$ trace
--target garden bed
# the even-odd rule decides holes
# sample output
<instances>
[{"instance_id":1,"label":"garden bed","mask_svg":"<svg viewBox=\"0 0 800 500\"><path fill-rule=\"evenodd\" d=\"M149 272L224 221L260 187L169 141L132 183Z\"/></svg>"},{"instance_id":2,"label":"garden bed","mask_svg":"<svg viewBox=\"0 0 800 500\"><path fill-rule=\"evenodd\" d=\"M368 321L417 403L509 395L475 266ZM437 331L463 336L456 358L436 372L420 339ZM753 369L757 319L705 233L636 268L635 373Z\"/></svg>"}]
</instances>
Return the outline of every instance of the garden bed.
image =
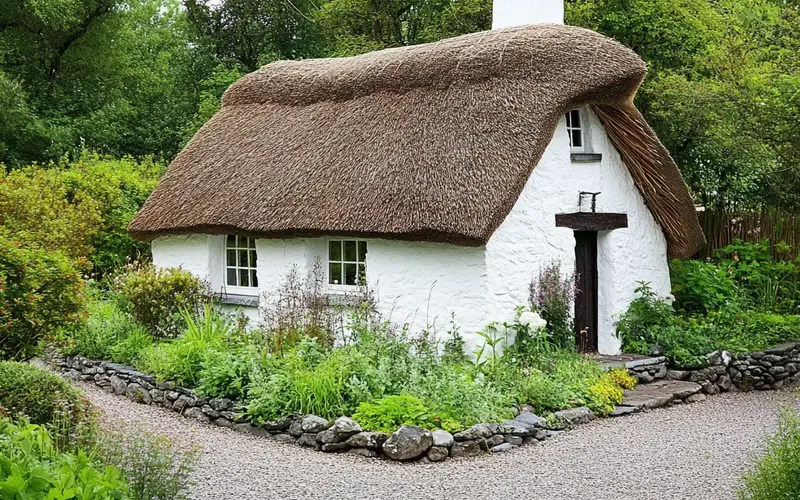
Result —
<instances>
[{"instance_id":1,"label":"garden bed","mask_svg":"<svg viewBox=\"0 0 800 500\"><path fill-rule=\"evenodd\" d=\"M454 434L440 429L431 431L412 425L403 426L391 433L365 432L357 422L344 415L332 421L313 415L292 415L259 425L248 422L243 414L237 411L240 403L224 398L204 398L191 389L178 386L171 382L158 382L155 377L125 365L94 360L79 356L52 355L49 361L71 379L93 382L107 392L123 396L138 403L164 407L199 421L253 435L272 438L279 442L298 445L325 452L347 452L367 457L381 457L397 460L426 460L438 462L449 458L475 456L485 452L504 452L523 445L536 443L561 433L566 428L592 421L596 416L589 408L581 407L555 412L555 419L540 418L523 406L515 418L501 423L481 423ZM619 416L665 406L702 401L706 396L722 392L779 389L785 384L800 378L800 343L790 343L759 352L735 355L722 351L709 354L707 367L694 370L665 370L662 358L622 360L632 375L652 377L652 372L659 376L656 381L625 392L625 397L610 415ZM606 368L617 368L618 364L606 359Z\"/></svg>"}]
</instances>

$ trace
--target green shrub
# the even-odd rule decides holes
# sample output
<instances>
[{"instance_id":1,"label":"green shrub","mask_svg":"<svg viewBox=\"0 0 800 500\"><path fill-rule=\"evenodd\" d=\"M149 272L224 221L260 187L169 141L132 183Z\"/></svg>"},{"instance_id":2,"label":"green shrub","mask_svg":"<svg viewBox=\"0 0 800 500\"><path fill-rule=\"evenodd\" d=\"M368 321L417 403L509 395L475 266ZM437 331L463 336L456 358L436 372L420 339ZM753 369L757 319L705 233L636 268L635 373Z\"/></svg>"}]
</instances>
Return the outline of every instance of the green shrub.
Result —
<instances>
[{"instance_id":1,"label":"green shrub","mask_svg":"<svg viewBox=\"0 0 800 500\"><path fill-rule=\"evenodd\" d=\"M795 408L785 408L781 415L778 430L775 435L767 440L765 453L743 477L743 486L737 496L743 500L795 500L800 498L800 416Z\"/></svg>"},{"instance_id":2,"label":"green shrub","mask_svg":"<svg viewBox=\"0 0 800 500\"><path fill-rule=\"evenodd\" d=\"M596 382L587 388L588 395L586 404L595 414L603 416L607 415L613 411L617 404L621 403L623 399L623 391L616 376L606 373Z\"/></svg>"},{"instance_id":3,"label":"green shrub","mask_svg":"<svg viewBox=\"0 0 800 500\"><path fill-rule=\"evenodd\" d=\"M83 284L80 276L68 258L58 253L35 249L24 249L9 239L0 230L0 319L0 359L26 360L35 355L40 341L62 329L73 327L80 324L84 307Z\"/></svg>"},{"instance_id":4,"label":"green shrub","mask_svg":"<svg viewBox=\"0 0 800 500\"><path fill-rule=\"evenodd\" d=\"M81 396L80 392L59 376L40 368L23 363L11 362L0 362L0 406L4 407L11 417L23 416L32 423L47 426L52 430L59 444L70 441L81 441L92 429L94 421L90 403Z\"/></svg>"},{"instance_id":5,"label":"green shrub","mask_svg":"<svg viewBox=\"0 0 800 500\"><path fill-rule=\"evenodd\" d=\"M704 314L721 309L737 297L738 291L736 285L725 267L714 263L695 260L671 260L670 265L672 292L675 297L675 307L683 312Z\"/></svg>"},{"instance_id":6,"label":"green shrub","mask_svg":"<svg viewBox=\"0 0 800 500\"><path fill-rule=\"evenodd\" d=\"M197 388L198 393L207 397L226 398L238 401L244 401L247 396L247 391L253 372L258 369L257 354L251 349L242 349L234 352L228 351L212 351L203 363Z\"/></svg>"},{"instance_id":7,"label":"green shrub","mask_svg":"<svg viewBox=\"0 0 800 500\"><path fill-rule=\"evenodd\" d=\"M133 266L129 268L115 279L115 287L122 301L136 321L143 326L156 338L175 338L187 328L187 318L201 314L205 305L212 303L213 296L207 283L191 273L178 268L160 269L151 264L139 267Z\"/></svg>"},{"instance_id":8,"label":"green shrub","mask_svg":"<svg viewBox=\"0 0 800 500\"><path fill-rule=\"evenodd\" d=\"M143 430L128 427L122 432L104 433L98 441L96 451L99 459L119 470L128 485L128 497L132 500L181 500L189 498L190 476L197 462L197 451L181 451L171 442L164 438L150 434Z\"/></svg>"},{"instance_id":9,"label":"green shrub","mask_svg":"<svg viewBox=\"0 0 800 500\"><path fill-rule=\"evenodd\" d=\"M37 500L74 499L99 500L128 499L128 489L119 470L113 467L102 467L96 464L92 458L83 451L72 453L60 452L52 441L48 432L42 427L31 424L13 424L9 420L0 418L0 498L12 500L23 499Z\"/></svg>"},{"instance_id":10,"label":"green shrub","mask_svg":"<svg viewBox=\"0 0 800 500\"><path fill-rule=\"evenodd\" d=\"M88 308L88 316L85 324L69 333L61 351L67 354L80 354L94 359L111 360L118 363L133 364L139 360L142 351L152 344L152 338L146 330L135 322L111 300L96 300L89 303Z\"/></svg>"},{"instance_id":11,"label":"green shrub","mask_svg":"<svg viewBox=\"0 0 800 500\"><path fill-rule=\"evenodd\" d=\"M417 397L403 395L385 397L373 403L361 403L352 418L359 423L364 430L389 433L393 432L403 425L414 425L426 428L435 428L434 421L428 408Z\"/></svg>"},{"instance_id":12,"label":"green shrub","mask_svg":"<svg viewBox=\"0 0 800 500\"><path fill-rule=\"evenodd\" d=\"M231 330L231 326L227 319L218 313L210 306L206 304L202 318L196 319L187 312L183 313L187 328L184 334L174 340L153 346L143 352L141 364L143 368L161 380L169 380L185 386L196 386L200 380L200 374L206 362L214 352L222 350L225 346L225 340Z\"/></svg>"},{"instance_id":13,"label":"green shrub","mask_svg":"<svg viewBox=\"0 0 800 500\"><path fill-rule=\"evenodd\" d=\"M547 323L548 337L553 344L560 348L574 348L574 332L572 318L572 304L574 300L576 291L576 277L574 273L567 276L562 275L560 262L555 261L541 268L538 275L529 285L531 308L539 313Z\"/></svg>"},{"instance_id":14,"label":"green shrub","mask_svg":"<svg viewBox=\"0 0 800 500\"><path fill-rule=\"evenodd\" d=\"M129 158L114 159L84 152L72 162L65 159L47 166L35 165L10 171L0 170L0 224L25 247L39 247L54 251L60 251L74 259L83 259L87 264L91 263L95 271L102 274L141 254L149 255L149 244L134 241L127 232L128 224L154 188L165 166L149 160L135 161Z\"/></svg>"}]
</instances>

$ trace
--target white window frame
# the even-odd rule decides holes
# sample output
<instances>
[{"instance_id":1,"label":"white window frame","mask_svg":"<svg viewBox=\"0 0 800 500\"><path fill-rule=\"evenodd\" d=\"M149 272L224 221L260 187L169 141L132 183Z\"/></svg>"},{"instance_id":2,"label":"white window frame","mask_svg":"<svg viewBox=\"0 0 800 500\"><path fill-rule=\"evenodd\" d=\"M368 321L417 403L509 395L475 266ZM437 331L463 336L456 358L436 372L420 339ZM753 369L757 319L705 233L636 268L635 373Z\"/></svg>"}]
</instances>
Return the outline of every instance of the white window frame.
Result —
<instances>
[{"instance_id":1,"label":"white window frame","mask_svg":"<svg viewBox=\"0 0 800 500\"><path fill-rule=\"evenodd\" d=\"M349 285L341 283L335 284L331 283L330 266L331 263L351 264L356 264L356 271L358 276L360 268L367 265L366 255L362 258L360 254L360 243L367 245L366 250L368 256L368 240L349 237L329 237L325 239L324 259L325 267L325 281L327 288L330 292L350 292L362 289L364 285ZM344 259L344 242L356 241L356 261L349 261ZM330 255L330 244L335 241L342 242L341 254L340 256L341 260L331 260ZM343 277L344 267L342 267L340 277Z\"/></svg>"},{"instance_id":2,"label":"white window frame","mask_svg":"<svg viewBox=\"0 0 800 500\"><path fill-rule=\"evenodd\" d=\"M223 243L222 270L222 292L228 294L257 296L259 293L259 286L247 285L249 286L232 285L228 284L228 272L229 268L236 269L237 284L240 278L239 272L242 268L248 270L248 279L250 284L254 273L258 282L258 265L257 261L258 255L255 238L232 234L230 235L225 235ZM240 266L239 258L241 250L246 250L248 257L248 266ZM228 262L228 250L234 250L236 254L236 266L230 266ZM228 238L232 236L236 238L234 247L228 247ZM251 266L250 259L255 254L256 260L255 265ZM240 246L240 239L244 239L247 246ZM249 245L252 240L252 246Z\"/></svg>"},{"instance_id":3,"label":"white window frame","mask_svg":"<svg viewBox=\"0 0 800 500\"><path fill-rule=\"evenodd\" d=\"M571 153L583 153L587 152L588 128L586 125L586 115L581 108L575 108L566 113L565 118ZM573 131L579 131L581 138L581 146L573 146ZM579 123L577 127L572 123L572 114L577 112Z\"/></svg>"}]
</instances>

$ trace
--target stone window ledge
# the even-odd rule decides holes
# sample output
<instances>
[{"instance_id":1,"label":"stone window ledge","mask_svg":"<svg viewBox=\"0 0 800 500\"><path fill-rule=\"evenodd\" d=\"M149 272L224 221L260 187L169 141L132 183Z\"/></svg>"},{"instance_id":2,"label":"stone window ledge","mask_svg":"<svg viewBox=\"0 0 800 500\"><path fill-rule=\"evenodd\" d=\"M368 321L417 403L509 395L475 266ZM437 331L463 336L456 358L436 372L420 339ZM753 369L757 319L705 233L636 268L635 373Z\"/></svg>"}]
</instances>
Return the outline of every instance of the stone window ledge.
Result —
<instances>
[{"instance_id":1,"label":"stone window ledge","mask_svg":"<svg viewBox=\"0 0 800 500\"><path fill-rule=\"evenodd\" d=\"M259 295L227 294L223 294L221 293L216 295L223 304L248 307L259 307Z\"/></svg>"},{"instance_id":2,"label":"stone window ledge","mask_svg":"<svg viewBox=\"0 0 800 500\"><path fill-rule=\"evenodd\" d=\"M571 161L574 163L596 163L602 161L602 153L571 153Z\"/></svg>"}]
</instances>

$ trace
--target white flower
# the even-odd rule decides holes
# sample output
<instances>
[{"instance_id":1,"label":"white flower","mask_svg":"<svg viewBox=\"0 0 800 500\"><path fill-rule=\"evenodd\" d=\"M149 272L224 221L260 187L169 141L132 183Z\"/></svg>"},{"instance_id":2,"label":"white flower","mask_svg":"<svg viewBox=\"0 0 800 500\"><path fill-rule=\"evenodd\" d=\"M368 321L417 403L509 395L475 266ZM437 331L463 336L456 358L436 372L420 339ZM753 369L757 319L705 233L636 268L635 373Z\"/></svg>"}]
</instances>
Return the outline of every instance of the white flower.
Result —
<instances>
[{"instance_id":1,"label":"white flower","mask_svg":"<svg viewBox=\"0 0 800 500\"><path fill-rule=\"evenodd\" d=\"M520 316L518 320L518 324L528 327L532 331L536 331L542 329L546 327L546 321L542 319L540 315L536 312L524 311Z\"/></svg>"}]
</instances>

